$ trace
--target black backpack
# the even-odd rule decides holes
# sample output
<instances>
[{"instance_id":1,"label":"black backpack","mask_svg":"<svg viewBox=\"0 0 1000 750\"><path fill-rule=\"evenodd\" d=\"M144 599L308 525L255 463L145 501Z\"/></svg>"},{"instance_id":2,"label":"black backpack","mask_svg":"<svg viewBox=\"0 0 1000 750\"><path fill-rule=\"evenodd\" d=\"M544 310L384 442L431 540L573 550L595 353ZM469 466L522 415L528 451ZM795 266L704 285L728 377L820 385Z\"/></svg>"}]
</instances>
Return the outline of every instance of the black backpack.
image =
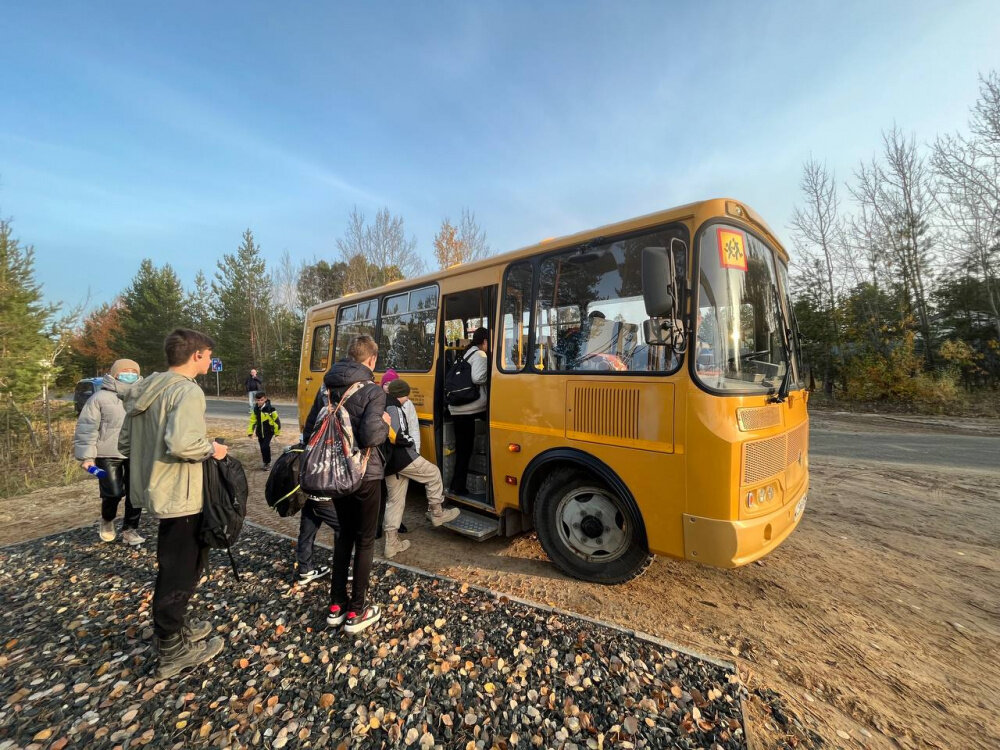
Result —
<instances>
[{"instance_id":1,"label":"black backpack","mask_svg":"<svg viewBox=\"0 0 1000 750\"><path fill-rule=\"evenodd\" d=\"M248 485L242 463L228 454L222 460L211 458L203 462L204 470L203 503L200 540L207 547L227 550L234 573L239 581L239 575L231 547L237 542L244 523L248 494Z\"/></svg>"},{"instance_id":2,"label":"black backpack","mask_svg":"<svg viewBox=\"0 0 1000 750\"><path fill-rule=\"evenodd\" d=\"M473 381L471 364L467 353L457 360L447 373L444 385L444 397L447 405L459 406L470 403L478 399L480 395L479 387Z\"/></svg>"},{"instance_id":3,"label":"black backpack","mask_svg":"<svg viewBox=\"0 0 1000 750\"><path fill-rule=\"evenodd\" d=\"M282 517L289 517L295 515L304 507L307 497L300 489L299 476L302 457L305 451L305 446L301 443L286 449L274 462L267 480L265 490L265 499L268 505Z\"/></svg>"}]
</instances>

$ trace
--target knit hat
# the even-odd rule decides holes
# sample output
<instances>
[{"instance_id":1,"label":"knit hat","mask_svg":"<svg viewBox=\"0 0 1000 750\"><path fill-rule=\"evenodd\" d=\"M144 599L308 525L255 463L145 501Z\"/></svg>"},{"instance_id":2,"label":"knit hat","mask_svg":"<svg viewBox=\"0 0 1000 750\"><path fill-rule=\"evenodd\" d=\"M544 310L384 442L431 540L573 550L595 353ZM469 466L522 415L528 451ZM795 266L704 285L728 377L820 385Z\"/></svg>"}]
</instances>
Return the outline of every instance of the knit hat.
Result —
<instances>
[{"instance_id":1,"label":"knit hat","mask_svg":"<svg viewBox=\"0 0 1000 750\"><path fill-rule=\"evenodd\" d=\"M389 383L387 390L387 394L397 399L404 396L408 396L410 392L410 387L407 382L398 378L398 375L397 378Z\"/></svg>"},{"instance_id":2,"label":"knit hat","mask_svg":"<svg viewBox=\"0 0 1000 750\"><path fill-rule=\"evenodd\" d=\"M134 369L137 373L141 372L138 363L130 359L118 359L111 366L109 373L112 377L115 377L123 371L129 369Z\"/></svg>"},{"instance_id":3,"label":"knit hat","mask_svg":"<svg viewBox=\"0 0 1000 750\"><path fill-rule=\"evenodd\" d=\"M391 368L388 368L382 377L381 382L382 387L393 381L398 379L399 377L395 370Z\"/></svg>"}]
</instances>

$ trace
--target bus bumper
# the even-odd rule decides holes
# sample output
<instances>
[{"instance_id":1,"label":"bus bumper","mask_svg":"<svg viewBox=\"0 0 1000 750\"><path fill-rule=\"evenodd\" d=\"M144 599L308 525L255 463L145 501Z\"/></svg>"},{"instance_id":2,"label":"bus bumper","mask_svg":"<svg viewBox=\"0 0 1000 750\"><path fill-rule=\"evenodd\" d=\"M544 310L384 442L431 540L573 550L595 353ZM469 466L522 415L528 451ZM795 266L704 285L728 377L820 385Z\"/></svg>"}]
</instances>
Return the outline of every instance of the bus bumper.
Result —
<instances>
[{"instance_id":1,"label":"bus bumper","mask_svg":"<svg viewBox=\"0 0 1000 750\"><path fill-rule=\"evenodd\" d=\"M784 541L797 525L804 513L808 492L807 486L799 497L769 515L743 521L718 520L687 514L683 514L685 553L687 559L718 567L731 568L748 564L766 555Z\"/></svg>"}]
</instances>

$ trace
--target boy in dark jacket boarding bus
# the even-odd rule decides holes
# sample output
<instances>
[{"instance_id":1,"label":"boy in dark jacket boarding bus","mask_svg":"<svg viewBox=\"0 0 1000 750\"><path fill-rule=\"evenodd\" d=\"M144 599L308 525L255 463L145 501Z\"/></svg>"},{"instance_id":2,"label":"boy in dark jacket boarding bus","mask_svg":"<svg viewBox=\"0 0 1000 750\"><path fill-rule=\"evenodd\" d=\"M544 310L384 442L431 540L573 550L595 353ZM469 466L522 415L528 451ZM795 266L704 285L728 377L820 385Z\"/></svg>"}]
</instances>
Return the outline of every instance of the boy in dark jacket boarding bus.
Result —
<instances>
[{"instance_id":1,"label":"boy in dark jacket boarding bus","mask_svg":"<svg viewBox=\"0 0 1000 750\"><path fill-rule=\"evenodd\" d=\"M373 604L366 606L366 598L372 564L384 473L383 458L378 448L386 441L389 433L389 416L385 413L386 394L374 381L373 370L378 356L378 346L370 335L359 335L349 343L346 359L336 363L327 373L303 429L303 440L307 445L317 425L317 418L326 401L323 390L327 388L330 404L337 404L347 390L356 383L365 384L344 402L357 445L362 449L371 448L363 480L355 493L332 499L340 526L340 534L335 541L329 613L326 622L333 627L346 623L345 630L349 633L359 632L376 623L381 617L380 607ZM353 555L353 575L350 598L347 592L348 572Z\"/></svg>"}]
</instances>

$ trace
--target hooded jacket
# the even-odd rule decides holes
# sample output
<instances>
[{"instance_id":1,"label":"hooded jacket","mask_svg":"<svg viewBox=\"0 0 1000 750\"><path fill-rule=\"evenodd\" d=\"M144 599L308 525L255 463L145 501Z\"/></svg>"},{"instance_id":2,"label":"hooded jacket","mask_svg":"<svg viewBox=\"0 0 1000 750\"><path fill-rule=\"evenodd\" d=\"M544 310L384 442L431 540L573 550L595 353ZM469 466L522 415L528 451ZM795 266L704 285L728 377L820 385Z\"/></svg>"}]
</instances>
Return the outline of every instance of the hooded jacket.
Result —
<instances>
[{"instance_id":1,"label":"hooded jacket","mask_svg":"<svg viewBox=\"0 0 1000 750\"><path fill-rule=\"evenodd\" d=\"M262 407L255 404L251 413L247 431L248 436L255 435L260 439L268 440L281 434L281 425L279 415L268 398Z\"/></svg>"},{"instance_id":2,"label":"hooded jacket","mask_svg":"<svg viewBox=\"0 0 1000 750\"><path fill-rule=\"evenodd\" d=\"M370 383L354 394L343 404L349 415L357 445L362 448L372 447L364 480L382 479L384 475L384 459L379 449L388 437L389 428L382 418L386 404L386 393L374 383L372 372L362 364L348 360L343 360L334 364L324 377L323 386L329 390L331 405L335 406L348 388L356 382ZM318 413L325 404L324 392L321 388L307 418L303 431L303 442L307 443L315 430Z\"/></svg>"},{"instance_id":3,"label":"hooded jacket","mask_svg":"<svg viewBox=\"0 0 1000 750\"><path fill-rule=\"evenodd\" d=\"M81 411L76 426L74 436L74 456L79 461L93 460L98 457L107 458L124 458L118 447L119 433L125 418L126 412L118 394L135 386L120 383L109 375L105 375L101 387L88 400Z\"/></svg>"},{"instance_id":4,"label":"hooded jacket","mask_svg":"<svg viewBox=\"0 0 1000 750\"><path fill-rule=\"evenodd\" d=\"M130 460L130 495L132 503L159 518L169 518L201 513L203 501L203 468L201 463L213 454L213 446L206 436L205 412L206 404L203 391L191 378L172 372L153 374L130 389L123 396L126 414L118 442L120 452Z\"/></svg>"},{"instance_id":5,"label":"hooded jacket","mask_svg":"<svg viewBox=\"0 0 1000 750\"><path fill-rule=\"evenodd\" d=\"M386 445L387 462L385 470L387 474L395 474L407 467L420 456L419 449L414 444L410 425L403 406L399 400L391 395L386 397L386 413L390 415L389 436L389 441Z\"/></svg>"}]
</instances>

